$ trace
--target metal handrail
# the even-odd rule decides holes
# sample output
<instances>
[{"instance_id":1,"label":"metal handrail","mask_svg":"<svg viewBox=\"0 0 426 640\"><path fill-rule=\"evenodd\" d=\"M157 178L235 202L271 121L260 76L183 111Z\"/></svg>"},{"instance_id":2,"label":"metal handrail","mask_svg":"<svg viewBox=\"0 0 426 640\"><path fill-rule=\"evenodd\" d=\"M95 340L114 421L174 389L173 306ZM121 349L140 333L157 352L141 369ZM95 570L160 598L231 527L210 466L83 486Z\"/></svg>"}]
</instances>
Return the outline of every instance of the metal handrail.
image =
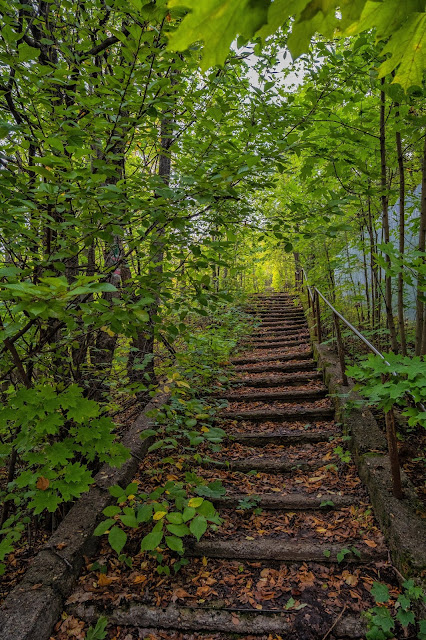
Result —
<instances>
[{"instance_id":1,"label":"metal handrail","mask_svg":"<svg viewBox=\"0 0 426 640\"><path fill-rule=\"evenodd\" d=\"M379 352L353 325L338 311L335 308L315 286L314 289L323 300L330 308L354 334L358 336L374 353L384 360L385 363L389 366L391 366L389 362L385 359L384 355Z\"/></svg>"},{"instance_id":2,"label":"metal handrail","mask_svg":"<svg viewBox=\"0 0 426 640\"><path fill-rule=\"evenodd\" d=\"M386 359L383 354L376 349L361 333L361 332L344 317L329 301L318 289L315 285L313 289L322 299L333 312L350 330L366 344L366 346L378 356L391 368L391 364ZM308 283L308 279L304 269L302 266L302 270L309 292L312 302L314 298L311 287ZM426 411L426 407L421 402L417 402L410 392L407 393L421 409L422 411ZM392 376L398 377L395 371L391 371Z\"/></svg>"}]
</instances>

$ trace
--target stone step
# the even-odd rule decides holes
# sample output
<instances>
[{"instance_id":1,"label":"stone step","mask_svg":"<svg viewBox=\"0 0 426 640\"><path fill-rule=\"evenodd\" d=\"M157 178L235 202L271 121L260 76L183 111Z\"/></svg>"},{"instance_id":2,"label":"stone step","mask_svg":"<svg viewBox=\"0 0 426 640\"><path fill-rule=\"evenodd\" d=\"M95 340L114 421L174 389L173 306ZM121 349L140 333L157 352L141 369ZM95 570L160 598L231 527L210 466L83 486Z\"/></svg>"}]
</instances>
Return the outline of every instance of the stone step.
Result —
<instances>
[{"instance_id":1,"label":"stone step","mask_svg":"<svg viewBox=\"0 0 426 640\"><path fill-rule=\"evenodd\" d=\"M258 308L253 309L252 313L261 316L265 316L269 314L275 314L281 316L287 315L290 316L303 316L306 314L302 308L293 308L279 307L273 306L269 308Z\"/></svg>"},{"instance_id":2,"label":"stone step","mask_svg":"<svg viewBox=\"0 0 426 640\"><path fill-rule=\"evenodd\" d=\"M316 364L312 359L307 361L301 361L297 363L287 364L277 364L273 363L269 364L263 364L260 362L258 366L252 367L248 369L236 366L234 370L239 373L244 372L254 373L261 372L271 372L275 371L280 372L288 372L311 371L316 371Z\"/></svg>"},{"instance_id":3,"label":"stone step","mask_svg":"<svg viewBox=\"0 0 426 640\"><path fill-rule=\"evenodd\" d=\"M268 510L296 511L313 510L319 510L326 511L332 509L339 509L350 506L359 501L356 496L344 496L331 493L323 493L320 497L310 494L304 494L300 493L284 495L278 495L275 493L269 493L256 496L260 499L255 503L263 509ZM212 500L216 506L225 508L238 507L240 501L249 498L253 498L253 494L236 494L217 498ZM326 503L333 502L333 506Z\"/></svg>"},{"instance_id":4,"label":"stone step","mask_svg":"<svg viewBox=\"0 0 426 640\"><path fill-rule=\"evenodd\" d=\"M284 354L278 354L275 356L240 357L232 358L229 361L233 364L253 364L271 361L272 360L279 360L283 361L294 360L304 360L311 359L313 354L312 351L301 352L303 353L296 352L292 352Z\"/></svg>"},{"instance_id":5,"label":"stone step","mask_svg":"<svg viewBox=\"0 0 426 640\"><path fill-rule=\"evenodd\" d=\"M251 343L248 347L255 351L262 349L272 349L298 346L303 342L299 339L295 340L289 340L284 342L274 343L268 343L270 342L262 343Z\"/></svg>"},{"instance_id":6,"label":"stone step","mask_svg":"<svg viewBox=\"0 0 426 640\"><path fill-rule=\"evenodd\" d=\"M300 345L303 344L309 345L309 335L302 336L298 335L288 337L286 336L283 338L277 337L271 338L268 340L263 340L255 339L243 345L248 347L246 348L255 347L263 347L277 348L281 346L287 346L291 343L295 342Z\"/></svg>"},{"instance_id":7,"label":"stone step","mask_svg":"<svg viewBox=\"0 0 426 640\"><path fill-rule=\"evenodd\" d=\"M255 401L272 402L277 401L296 402L314 400L320 399L325 397L328 390L324 387L323 389L312 389L297 391L292 391L288 392L284 391L274 392L267 392L263 391L237 394L235 393L226 393L216 396L224 399L235 402L242 401Z\"/></svg>"},{"instance_id":8,"label":"stone step","mask_svg":"<svg viewBox=\"0 0 426 640\"><path fill-rule=\"evenodd\" d=\"M191 634L191 638L196 637L203 640L202 632L228 634L230 640L238 636L279 636L283 638L291 638L298 631L305 625L307 632L310 626L309 619L306 623L299 618L295 621L294 613L290 611L270 611L260 612L248 607L242 611L238 609L224 607L222 602L220 607L206 605L206 606L187 607L170 604L166 607L158 607L132 602L122 607L112 607L108 614L109 624L126 628L127 631L136 630L137 637L149 637L152 631L158 631L161 637L168 635L162 631L177 629L181 632L196 632L196 636ZM366 624L360 615L346 615L336 619L333 629L333 637L357 640L365 637ZM92 604L79 603L67 605L67 613L91 625L95 625L99 617L106 613ZM326 633L333 623L332 617L325 622L324 633Z\"/></svg>"},{"instance_id":9,"label":"stone step","mask_svg":"<svg viewBox=\"0 0 426 640\"><path fill-rule=\"evenodd\" d=\"M274 408L270 410L260 409L254 410L232 411L223 411L219 413L220 418L227 420L235 420L239 421L244 420L257 422L261 421L282 422L292 422L296 421L307 422L318 420L328 420L334 418L334 409L326 407L304 407L300 410L294 410Z\"/></svg>"},{"instance_id":10,"label":"stone step","mask_svg":"<svg viewBox=\"0 0 426 640\"><path fill-rule=\"evenodd\" d=\"M281 306L273 306L269 307L255 307L249 310L246 310L246 313L252 313L258 315L276 314L281 315L304 315L304 311L303 308L296 308L292 307L292 308Z\"/></svg>"},{"instance_id":11,"label":"stone step","mask_svg":"<svg viewBox=\"0 0 426 640\"><path fill-rule=\"evenodd\" d=\"M203 467L208 468L214 467L224 469L231 471L237 471L246 472L254 470L271 473L280 473L284 474L296 471L294 470L312 472L324 466L324 461L306 462L291 462L278 458L249 457L244 459L226 461L228 462L207 460L201 464Z\"/></svg>"},{"instance_id":12,"label":"stone step","mask_svg":"<svg viewBox=\"0 0 426 640\"><path fill-rule=\"evenodd\" d=\"M305 316L301 313L296 315L284 313L282 314L269 313L267 314L260 316L258 314L257 319L262 321L262 326L266 320L267 321L281 322L284 320L292 321L295 320L306 320Z\"/></svg>"},{"instance_id":13,"label":"stone step","mask_svg":"<svg viewBox=\"0 0 426 640\"><path fill-rule=\"evenodd\" d=\"M295 374L291 377L267 376L260 378L236 378L231 380L233 386L241 385L255 387L265 388L279 386L296 386L300 384L302 385L314 380L322 380L322 374L318 371L308 371L310 372Z\"/></svg>"},{"instance_id":14,"label":"stone step","mask_svg":"<svg viewBox=\"0 0 426 640\"><path fill-rule=\"evenodd\" d=\"M342 543L320 542L313 540L291 540L265 536L254 540L249 540L245 538L235 537L231 539L224 539L217 537L210 539L204 539L198 542L190 540L186 546L186 555L195 557L219 558L258 561L277 561L291 564L294 563L313 562L327 564L337 564L337 556L342 550ZM345 555L345 562L363 564L387 559L388 551L356 544L352 547L358 550L358 554L353 553Z\"/></svg>"},{"instance_id":15,"label":"stone step","mask_svg":"<svg viewBox=\"0 0 426 640\"><path fill-rule=\"evenodd\" d=\"M263 321L259 328L277 328L281 327L288 328L296 328L303 327L307 326L306 320L299 320L295 322L288 320L284 321Z\"/></svg>"},{"instance_id":16,"label":"stone step","mask_svg":"<svg viewBox=\"0 0 426 640\"><path fill-rule=\"evenodd\" d=\"M283 445L300 445L328 441L337 435L336 431L329 429L325 430L310 432L306 430L295 430L291 432L284 433L278 432L265 432L237 433L231 434L233 441L250 446L266 446L270 444Z\"/></svg>"},{"instance_id":17,"label":"stone step","mask_svg":"<svg viewBox=\"0 0 426 640\"><path fill-rule=\"evenodd\" d=\"M308 330L302 327L293 329L291 328L285 329L275 332L267 331L261 332L257 332L250 335L246 340L250 340L254 337L256 341L276 340L289 339L304 337L302 338L309 338L309 334Z\"/></svg>"}]
</instances>

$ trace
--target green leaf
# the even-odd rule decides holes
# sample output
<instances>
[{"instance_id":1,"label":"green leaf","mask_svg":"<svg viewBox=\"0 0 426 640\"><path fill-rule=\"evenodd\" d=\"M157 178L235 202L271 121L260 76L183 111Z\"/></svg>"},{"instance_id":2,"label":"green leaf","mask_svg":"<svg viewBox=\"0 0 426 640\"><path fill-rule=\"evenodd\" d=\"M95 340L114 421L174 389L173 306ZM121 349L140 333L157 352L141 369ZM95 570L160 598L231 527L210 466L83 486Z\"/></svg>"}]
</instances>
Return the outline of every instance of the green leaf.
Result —
<instances>
[{"instance_id":1,"label":"green leaf","mask_svg":"<svg viewBox=\"0 0 426 640\"><path fill-rule=\"evenodd\" d=\"M127 540L127 535L120 527L114 526L110 531L108 537L108 541L113 550L118 554L120 553L124 546Z\"/></svg>"},{"instance_id":2,"label":"green leaf","mask_svg":"<svg viewBox=\"0 0 426 640\"><path fill-rule=\"evenodd\" d=\"M419 631L418 636L417 636L419 640L426 640L426 621L425 619L418 621Z\"/></svg>"},{"instance_id":3,"label":"green leaf","mask_svg":"<svg viewBox=\"0 0 426 640\"><path fill-rule=\"evenodd\" d=\"M343 548L345 549L340 550L336 555L338 563L342 562L344 560L345 556L351 553L349 549Z\"/></svg>"},{"instance_id":4,"label":"green leaf","mask_svg":"<svg viewBox=\"0 0 426 640\"><path fill-rule=\"evenodd\" d=\"M138 509L136 517L139 524L142 523L148 522L152 519L153 509L152 505L145 504L147 505L144 505Z\"/></svg>"},{"instance_id":5,"label":"green leaf","mask_svg":"<svg viewBox=\"0 0 426 640\"><path fill-rule=\"evenodd\" d=\"M182 515L184 523L185 522L186 522L193 518L194 517L196 513L195 508L191 507L185 507L185 508Z\"/></svg>"},{"instance_id":6,"label":"green leaf","mask_svg":"<svg viewBox=\"0 0 426 640\"><path fill-rule=\"evenodd\" d=\"M91 627L87 630L86 637L85 635L86 640L104 640L107 634L106 629L108 623L108 619L101 615L97 621L95 628Z\"/></svg>"},{"instance_id":7,"label":"green leaf","mask_svg":"<svg viewBox=\"0 0 426 640\"><path fill-rule=\"evenodd\" d=\"M108 519L103 521L95 528L94 533L95 536L100 536L104 534L108 530L112 527L111 526L115 524L115 521L112 519Z\"/></svg>"},{"instance_id":8,"label":"green leaf","mask_svg":"<svg viewBox=\"0 0 426 640\"><path fill-rule=\"evenodd\" d=\"M204 41L204 53L201 68L205 70L214 65L223 65L228 54L230 46L236 35L240 34L248 38L252 36L267 20L267 12L270 2L263 0L169 0L168 4L171 8L184 5L191 11L183 20L177 31L170 36L168 48L173 51L183 51L187 49L195 42Z\"/></svg>"},{"instance_id":9,"label":"green leaf","mask_svg":"<svg viewBox=\"0 0 426 640\"><path fill-rule=\"evenodd\" d=\"M423 72L426 67L426 13L413 13L407 19L400 29L393 34L389 41L383 49L381 54L391 53L391 57L381 64L379 68L379 77L383 77L389 74L398 67L393 82L400 84L405 90L414 85L422 87Z\"/></svg>"},{"instance_id":10,"label":"green leaf","mask_svg":"<svg viewBox=\"0 0 426 640\"><path fill-rule=\"evenodd\" d=\"M105 508L102 513L106 516L109 517L116 515L121 512L121 511L120 507L116 506L109 506Z\"/></svg>"},{"instance_id":11,"label":"green leaf","mask_svg":"<svg viewBox=\"0 0 426 640\"><path fill-rule=\"evenodd\" d=\"M191 522L189 527L191 532L196 538L199 541L207 529L207 522L205 517L201 515L197 515Z\"/></svg>"},{"instance_id":12,"label":"green leaf","mask_svg":"<svg viewBox=\"0 0 426 640\"><path fill-rule=\"evenodd\" d=\"M179 512L169 512L166 517L168 521L169 522L177 525L183 523L183 514Z\"/></svg>"},{"instance_id":13,"label":"green leaf","mask_svg":"<svg viewBox=\"0 0 426 640\"><path fill-rule=\"evenodd\" d=\"M401 624L404 628L410 624L414 624L415 622L415 617L413 612L411 611L406 611L400 608L397 613L396 618Z\"/></svg>"},{"instance_id":14,"label":"green leaf","mask_svg":"<svg viewBox=\"0 0 426 640\"><path fill-rule=\"evenodd\" d=\"M191 498L188 502L188 506L190 507L197 508L201 506L205 500L201 497L197 498Z\"/></svg>"},{"instance_id":15,"label":"green leaf","mask_svg":"<svg viewBox=\"0 0 426 640\"><path fill-rule=\"evenodd\" d=\"M148 534L142 539L141 544L141 551L153 551L160 544L163 537L163 530L154 530Z\"/></svg>"},{"instance_id":16,"label":"green leaf","mask_svg":"<svg viewBox=\"0 0 426 640\"><path fill-rule=\"evenodd\" d=\"M40 54L40 49L31 46L25 43L21 43L18 47L18 58L19 62L27 62L31 60L34 60L38 58Z\"/></svg>"},{"instance_id":17,"label":"green leaf","mask_svg":"<svg viewBox=\"0 0 426 640\"><path fill-rule=\"evenodd\" d=\"M121 498L125 499L126 495L125 496L125 491L118 485L114 485L108 488L109 492L113 497L117 498Z\"/></svg>"},{"instance_id":18,"label":"green leaf","mask_svg":"<svg viewBox=\"0 0 426 640\"><path fill-rule=\"evenodd\" d=\"M187 525L182 523L183 524L168 524L167 527L168 531L174 535L180 537L182 537L190 534L190 530Z\"/></svg>"},{"instance_id":19,"label":"green leaf","mask_svg":"<svg viewBox=\"0 0 426 640\"><path fill-rule=\"evenodd\" d=\"M385 603L389 601L390 595L388 587L384 584L378 582L374 582L371 589L371 593L375 599L376 603Z\"/></svg>"},{"instance_id":20,"label":"green leaf","mask_svg":"<svg viewBox=\"0 0 426 640\"><path fill-rule=\"evenodd\" d=\"M121 522L126 526L133 528L137 528L139 524L135 514L128 514L120 516L120 518Z\"/></svg>"},{"instance_id":21,"label":"green leaf","mask_svg":"<svg viewBox=\"0 0 426 640\"><path fill-rule=\"evenodd\" d=\"M183 544L181 539L177 537L173 536L165 536L165 541L167 546L172 550L177 552L182 555L184 552Z\"/></svg>"},{"instance_id":22,"label":"green leaf","mask_svg":"<svg viewBox=\"0 0 426 640\"><path fill-rule=\"evenodd\" d=\"M149 316L148 312L142 309L133 309L133 313L137 318L140 321L145 323L149 321Z\"/></svg>"}]
</instances>

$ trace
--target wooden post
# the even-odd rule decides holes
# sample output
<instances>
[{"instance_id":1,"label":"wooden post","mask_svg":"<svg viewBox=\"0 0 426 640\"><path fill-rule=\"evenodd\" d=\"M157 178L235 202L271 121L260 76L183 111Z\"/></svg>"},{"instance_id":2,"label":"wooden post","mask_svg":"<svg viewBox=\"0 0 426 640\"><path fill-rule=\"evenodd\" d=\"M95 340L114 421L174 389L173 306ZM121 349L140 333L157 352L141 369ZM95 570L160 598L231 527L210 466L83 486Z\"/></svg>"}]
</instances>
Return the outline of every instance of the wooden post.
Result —
<instances>
[{"instance_id":1,"label":"wooden post","mask_svg":"<svg viewBox=\"0 0 426 640\"><path fill-rule=\"evenodd\" d=\"M333 313L334 323L336 335L337 344L337 348L340 364L342 376L342 383L344 386L348 386L348 380L345 371L346 367L345 362L345 358L343 342L341 334L340 327L339 319L336 313Z\"/></svg>"},{"instance_id":2,"label":"wooden post","mask_svg":"<svg viewBox=\"0 0 426 640\"><path fill-rule=\"evenodd\" d=\"M323 342L322 341L321 321L320 318L320 308L319 295L316 289L315 290L315 297L314 302L316 318L317 334L317 338L319 343Z\"/></svg>"},{"instance_id":3,"label":"wooden post","mask_svg":"<svg viewBox=\"0 0 426 640\"><path fill-rule=\"evenodd\" d=\"M395 418L393 409L390 409L385 415L386 431L392 478L392 491L395 498L399 499L403 498L403 493L401 481L401 476L398 451L395 424ZM382 382L387 381L387 376L383 375L382 378Z\"/></svg>"}]
</instances>

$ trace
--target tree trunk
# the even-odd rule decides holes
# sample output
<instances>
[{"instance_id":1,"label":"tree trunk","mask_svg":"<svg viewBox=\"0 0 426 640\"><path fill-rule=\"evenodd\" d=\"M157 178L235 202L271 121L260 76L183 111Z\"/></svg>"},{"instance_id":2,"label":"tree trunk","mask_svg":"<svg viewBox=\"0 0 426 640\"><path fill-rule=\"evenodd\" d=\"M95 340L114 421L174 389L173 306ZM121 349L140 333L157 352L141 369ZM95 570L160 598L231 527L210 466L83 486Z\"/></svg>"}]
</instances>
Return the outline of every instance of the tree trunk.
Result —
<instances>
[{"instance_id":1,"label":"tree trunk","mask_svg":"<svg viewBox=\"0 0 426 640\"><path fill-rule=\"evenodd\" d=\"M149 322L142 330L137 330L136 335L132 338L130 348L127 365L128 378L131 383L156 384L156 378L154 364L154 347L156 318L158 314L160 300L159 291L160 282L163 269L164 239L163 240L164 230L159 230L151 242L151 261L153 265L150 275L150 279L154 284L153 288L155 301L148 308ZM160 152L158 168L158 174L166 185L170 184L171 166L171 158L170 149L172 142L173 122L170 118L164 117L161 122L160 139ZM136 394L138 399L142 404L148 399L148 395L143 391ZM144 368L139 367L143 362Z\"/></svg>"},{"instance_id":2,"label":"tree trunk","mask_svg":"<svg viewBox=\"0 0 426 640\"><path fill-rule=\"evenodd\" d=\"M415 355L422 355L426 353L426 321L425 306L423 300L425 293L423 290L425 287L425 279L420 266L417 281L416 308L416 330ZM426 136L424 142L422 165L422 182L421 201L420 222L418 242L418 251L424 253L425 251L426 229ZM422 267L424 267L425 261L425 257L420 257Z\"/></svg>"},{"instance_id":3,"label":"tree trunk","mask_svg":"<svg viewBox=\"0 0 426 640\"><path fill-rule=\"evenodd\" d=\"M382 211L383 239L385 244L389 244L390 238L387 187L386 167L385 110L385 94L382 90L380 93L380 147L381 169L381 195ZM387 253L385 257L387 267L385 278L385 298L387 321L390 334L391 348L396 354L398 351L398 346L393 314L392 299L392 279L389 271L391 267L391 258ZM382 86L384 83L384 78L382 78Z\"/></svg>"},{"instance_id":4,"label":"tree trunk","mask_svg":"<svg viewBox=\"0 0 426 640\"><path fill-rule=\"evenodd\" d=\"M399 177L399 249L400 259L402 260L404 256L405 244L405 185L404 162L402 146L401 133L398 129L396 132L396 144L398 161ZM398 276L398 320L401 345L401 352L403 356L407 355L405 326L404 317L404 289L403 266L401 266ZM397 110L395 115L398 122L399 116L398 103L396 103Z\"/></svg>"}]
</instances>

